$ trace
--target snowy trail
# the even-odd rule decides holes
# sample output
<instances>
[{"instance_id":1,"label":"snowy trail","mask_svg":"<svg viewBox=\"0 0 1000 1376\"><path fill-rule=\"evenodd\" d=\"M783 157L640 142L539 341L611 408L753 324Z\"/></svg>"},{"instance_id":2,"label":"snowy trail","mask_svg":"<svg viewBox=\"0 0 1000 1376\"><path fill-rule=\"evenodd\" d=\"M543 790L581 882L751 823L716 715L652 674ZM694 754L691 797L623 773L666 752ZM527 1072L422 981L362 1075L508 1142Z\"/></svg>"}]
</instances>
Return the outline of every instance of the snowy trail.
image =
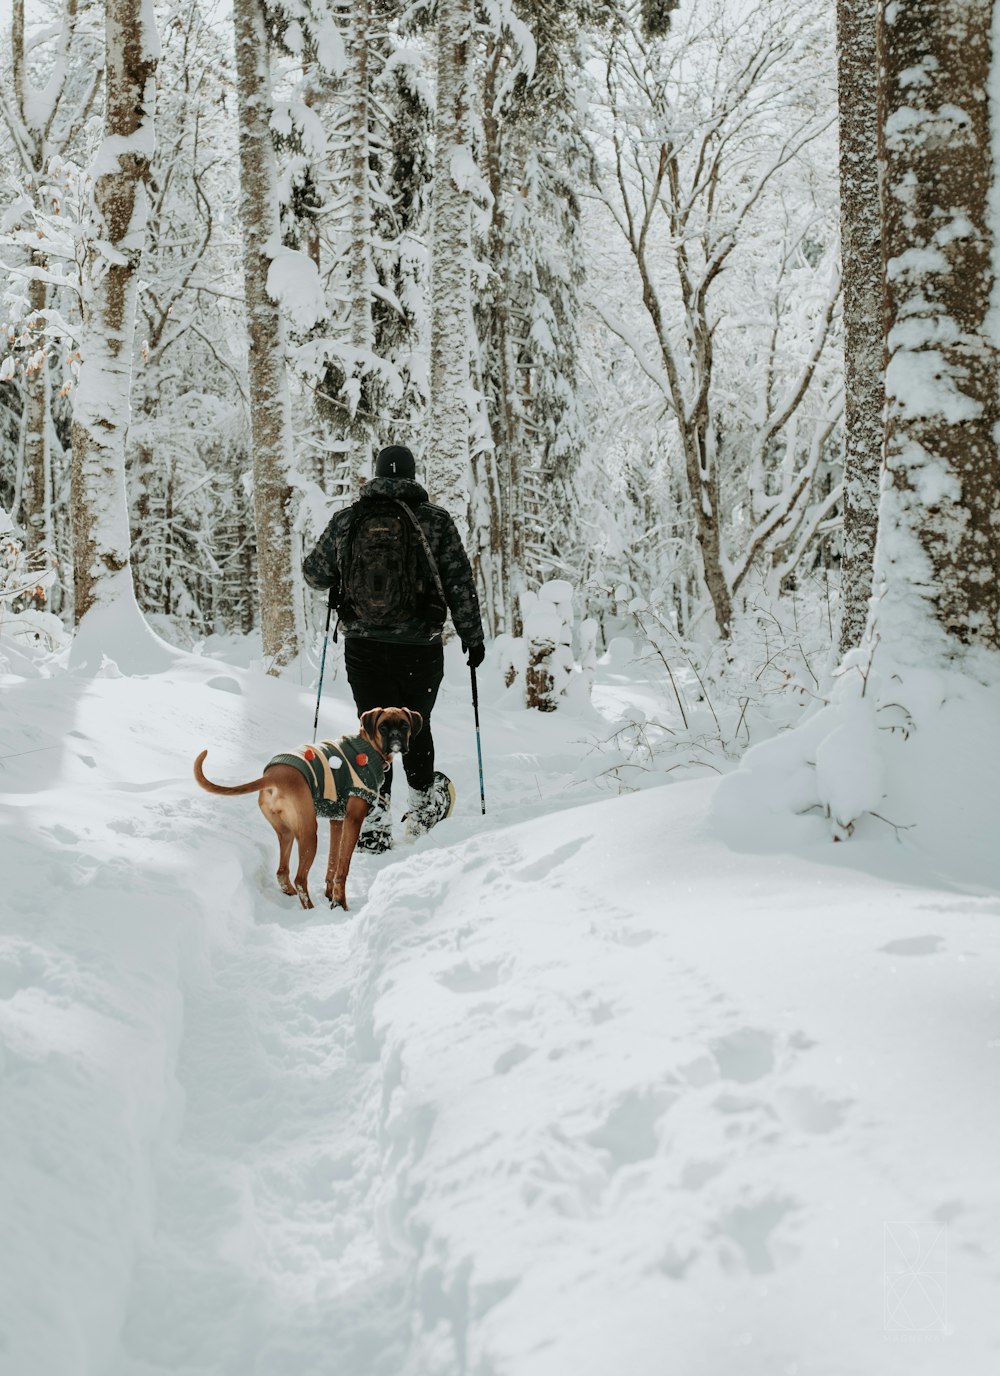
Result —
<instances>
[{"instance_id":1,"label":"snowy trail","mask_svg":"<svg viewBox=\"0 0 1000 1376\"><path fill-rule=\"evenodd\" d=\"M234 909L256 908L254 924L239 945L216 953L210 979L189 995L177 1075L185 1091L185 1127L161 1189L157 1243L140 1268L115 1373L230 1373L329 1372L331 1335L337 1334L338 1361L353 1371L392 1369L391 1355L405 1336L406 1275L385 1261L366 1218L371 1215L379 1168L373 1110L378 1104L379 1067L359 1049L351 1003L359 965L348 922L331 921L326 911L310 925L285 925L271 904L240 883L231 896Z\"/></svg>"},{"instance_id":2,"label":"snowy trail","mask_svg":"<svg viewBox=\"0 0 1000 1376\"><path fill-rule=\"evenodd\" d=\"M1000 1204L994 1161L1000 1125L996 1078L1000 1014L1000 900L932 879L898 848L820 845L783 855L741 854L722 843L708 812L715 785L702 781L589 803L588 719L527 720L497 697L483 711L492 812L481 820L455 677L442 714L441 757L454 765L463 809L437 833L388 857L357 856L349 885L352 913L303 912L276 891L274 840L251 800L207 800L189 782L190 757L207 742L217 777L231 777L288 736L304 695L245 675L191 664L152 680L55 681L21 699L18 735L60 759L54 771L7 764L13 833L0 833L10 917L0 935L0 1069L7 1112L0 1117L0 1204L18 1245L0 1255L0 1371L5 1376L597 1376L665 1376L992 1376L1000 1359L1000 1322L992 1317ZM887 1308L887 1229L901 1224L927 1249L947 1234L948 1310ZM351 715L334 693L330 718Z\"/></svg>"},{"instance_id":3,"label":"snowy trail","mask_svg":"<svg viewBox=\"0 0 1000 1376\"><path fill-rule=\"evenodd\" d=\"M398 1231L378 1225L385 1192L384 1119L388 1090L369 1008L357 1006L373 979L372 953L358 938L358 922L378 872L407 859L407 847L381 860L357 856L349 882L351 915L331 914L324 904L308 915L279 893L273 880L273 840L252 806L222 803L220 816L233 818L222 853L236 841L242 861L203 859L212 871L211 896L200 894L222 928L241 936L213 947L202 975L185 994L184 1034L176 1069L184 1100L184 1129L159 1186L156 1239L138 1268L120 1349L106 1376L191 1376L330 1372L332 1335L336 1335L337 1369L346 1375L402 1371L410 1338L416 1251ZM504 816L502 801L522 793L526 770L536 782L532 810L548 810L538 770L550 795L579 760L565 745L542 760L521 751L491 758L491 815ZM469 763L461 775L466 816L454 819L447 831L422 843L425 859L459 835L482 832ZM184 804L185 815L219 840L220 805L199 799ZM323 835L312 889L326 864Z\"/></svg>"}]
</instances>

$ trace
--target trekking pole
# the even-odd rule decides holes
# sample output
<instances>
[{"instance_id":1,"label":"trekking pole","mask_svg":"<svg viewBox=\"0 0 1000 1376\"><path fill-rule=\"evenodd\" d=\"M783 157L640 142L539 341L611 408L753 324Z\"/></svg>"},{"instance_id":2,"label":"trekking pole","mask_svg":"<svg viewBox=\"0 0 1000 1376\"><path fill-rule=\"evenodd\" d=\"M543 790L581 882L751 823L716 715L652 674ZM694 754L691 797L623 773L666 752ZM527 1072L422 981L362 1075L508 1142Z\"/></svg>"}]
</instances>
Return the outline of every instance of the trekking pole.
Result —
<instances>
[{"instance_id":1,"label":"trekking pole","mask_svg":"<svg viewBox=\"0 0 1000 1376\"><path fill-rule=\"evenodd\" d=\"M327 648L333 608L332 600L328 600L328 605L322 652L315 714L314 718L313 743L315 743L318 729L318 722Z\"/></svg>"},{"instance_id":2,"label":"trekking pole","mask_svg":"<svg viewBox=\"0 0 1000 1376\"><path fill-rule=\"evenodd\" d=\"M479 772L482 816L486 814L483 768L479 717L477 680L475 667L470 666L472 693L476 733Z\"/></svg>"}]
</instances>

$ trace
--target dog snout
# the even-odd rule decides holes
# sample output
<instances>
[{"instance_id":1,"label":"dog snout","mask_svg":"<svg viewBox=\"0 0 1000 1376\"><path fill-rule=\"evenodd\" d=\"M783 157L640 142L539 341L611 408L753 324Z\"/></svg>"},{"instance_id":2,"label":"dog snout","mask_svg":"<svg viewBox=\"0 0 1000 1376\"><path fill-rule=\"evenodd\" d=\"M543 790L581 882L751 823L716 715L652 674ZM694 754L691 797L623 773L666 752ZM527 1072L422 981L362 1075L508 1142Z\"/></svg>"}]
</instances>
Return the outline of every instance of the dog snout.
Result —
<instances>
[{"instance_id":1,"label":"dog snout","mask_svg":"<svg viewBox=\"0 0 1000 1376\"><path fill-rule=\"evenodd\" d=\"M409 731L404 727L394 727L388 729L384 734L385 754L406 753L409 743Z\"/></svg>"},{"instance_id":2,"label":"dog snout","mask_svg":"<svg viewBox=\"0 0 1000 1376\"><path fill-rule=\"evenodd\" d=\"M410 748L410 729L404 721L387 721L381 726L382 753L389 755L404 755Z\"/></svg>"}]
</instances>

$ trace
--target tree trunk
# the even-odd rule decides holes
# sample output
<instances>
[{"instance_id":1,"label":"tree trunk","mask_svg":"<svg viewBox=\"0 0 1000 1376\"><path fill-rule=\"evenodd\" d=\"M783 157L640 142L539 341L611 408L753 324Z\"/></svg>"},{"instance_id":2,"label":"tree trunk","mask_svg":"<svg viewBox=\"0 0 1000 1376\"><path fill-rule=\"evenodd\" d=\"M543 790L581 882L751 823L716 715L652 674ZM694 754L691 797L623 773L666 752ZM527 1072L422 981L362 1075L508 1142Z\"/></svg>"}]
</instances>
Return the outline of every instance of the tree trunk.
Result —
<instances>
[{"instance_id":1,"label":"tree trunk","mask_svg":"<svg viewBox=\"0 0 1000 1376\"><path fill-rule=\"evenodd\" d=\"M881 317L882 309L882 268L877 147L876 0L837 0L837 38L838 56L845 391L845 450L843 496L843 538L840 654L860 645L867 621L878 518L884 388Z\"/></svg>"},{"instance_id":2,"label":"tree trunk","mask_svg":"<svg viewBox=\"0 0 1000 1376\"><path fill-rule=\"evenodd\" d=\"M22 522L26 531L26 550L28 554L51 550L50 464L49 433L50 378L48 357L44 350L43 315L47 302L47 287L43 281L33 279L29 284L29 320L36 332L41 356L37 364L29 365L25 382L23 441L23 483L21 501ZM40 269L45 265L39 254L32 254L33 266Z\"/></svg>"},{"instance_id":3,"label":"tree trunk","mask_svg":"<svg viewBox=\"0 0 1000 1376\"><path fill-rule=\"evenodd\" d=\"M992 169L988 99L991 57L992 0L910 0L906 5L882 4L878 32L880 67L879 149L885 171L883 198L886 311L886 478L879 530L878 571L885 588L874 610L874 625L897 657L917 663L943 663L965 653L965 647L1000 645L1000 468L996 444L998 361L988 322L993 277L988 207Z\"/></svg>"},{"instance_id":4,"label":"tree trunk","mask_svg":"<svg viewBox=\"0 0 1000 1376\"><path fill-rule=\"evenodd\" d=\"M106 0L106 100L104 138L96 156L93 171L93 223L85 270L80 374L72 425L72 506L76 624L80 624L92 609L112 607L120 598L133 599L124 470L139 267L145 234L146 206L145 182L152 152L156 70L158 49L151 9L140 0Z\"/></svg>"},{"instance_id":5,"label":"tree trunk","mask_svg":"<svg viewBox=\"0 0 1000 1376\"><path fill-rule=\"evenodd\" d=\"M432 209L431 312L431 384L426 471L433 475L434 497L448 505L461 525L468 485L471 375L471 196L469 181L473 174L470 105L472 6L469 0L439 0L437 30L436 146Z\"/></svg>"},{"instance_id":6,"label":"tree trunk","mask_svg":"<svg viewBox=\"0 0 1000 1376\"><path fill-rule=\"evenodd\" d=\"M486 176L493 202L487 247L491 275L490 312L492 387L495 392L491 415L492 452L480 451L472 457L473 508L489 518L474 520L476 540L473 562L483 595L483 610L492 633L506 631L521 634L520 615L512 589L515 527L521 507L514 408L514 380L510 342L509 284L507 271L505 221L501 167L501 127L496 114L497 78L502 58L503 42L493 39L488 47L482 95L483 121L483 148Z\"/></svg>"},{"instance_id":7,"label":"tree trunk","mask_svg":"<svg viewBox=\"0 0 1000 1376\"><path fill-rule=\"evenodd\" d=\"M369 76L370 0L352 0L349 61L351 210L350 215L350 305L351 343L356 355L354 364L356 392L352 393L356 409L367 411L365 373L371 378L370 366L374 340L371 289L375 274L371 258L372 221L370 189ZM373 435L370 423L354 413L348 428L352 496L358 491L370 468Z\"/></svg>"},{"instance_id":8,"label":"tree trunk","mask_svg":"<svg viewBox=\"0 0 1000 1376\"><path fill-rule=\"evenodd\" d=\"M294 547L290 511L291 416L285 365L284 336L278 307L266 291L272 252L279 243L276 160L269 125L272 108L267 37L262 0L237 0L233 7L237 84L245 304L249 342L248 363L259 600L263 652L271 673L279 674L299 653L293 570Z\"/></svg>"}]
</instances>

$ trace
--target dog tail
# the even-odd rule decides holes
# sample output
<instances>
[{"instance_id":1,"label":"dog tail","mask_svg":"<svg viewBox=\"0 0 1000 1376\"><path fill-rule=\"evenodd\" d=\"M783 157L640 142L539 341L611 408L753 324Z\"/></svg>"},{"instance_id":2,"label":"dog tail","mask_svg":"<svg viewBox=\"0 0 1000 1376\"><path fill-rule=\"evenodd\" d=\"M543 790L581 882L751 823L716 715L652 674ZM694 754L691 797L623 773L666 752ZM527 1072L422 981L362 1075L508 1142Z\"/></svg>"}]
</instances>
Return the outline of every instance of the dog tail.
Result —
<instances>
[{"instance_id":1,"label":"dog tail","mask_svg":"<svg viewBox=\"0 0 1000 1376\"><path fill-rule=\"evenodd\" d=\"M214 783L205 776L202 766L208 753L207 749L201 752L194 762L194 776L198 784L207 791L214 794L227 795L241 795L259 791L269 781L263 776L253 781L234 786L225 786Z\"/></svg>"}]
</instances>

